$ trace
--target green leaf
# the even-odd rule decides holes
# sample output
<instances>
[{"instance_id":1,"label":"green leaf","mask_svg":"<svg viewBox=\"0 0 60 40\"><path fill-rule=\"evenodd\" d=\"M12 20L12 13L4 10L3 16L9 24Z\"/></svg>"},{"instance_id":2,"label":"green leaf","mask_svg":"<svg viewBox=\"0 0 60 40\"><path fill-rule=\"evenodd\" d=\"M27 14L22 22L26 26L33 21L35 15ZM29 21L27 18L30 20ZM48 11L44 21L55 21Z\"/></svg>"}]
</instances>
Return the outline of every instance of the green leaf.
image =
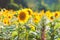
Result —
<instances>
[{"instance_id":1,"label":"green leaf","mask_svg":"<svg viewBox=\"0 0 60 40\"><path fill-rule=\"evenodd\" d=\"M57 40L60 40L60 38L57 38Z\"/></svg>"},{"instance_id":2,"label":"green leaf","mask_svg":"<svg viewBox=\"0 0 60 40\"><path fill-rule=\"evenodd\" d=\"M18 35L17 31L13 31L12 33L12 37L16 36L17 35Z\"/></svg>"},{"instance_id":3,"label":"green leaf","mask_svg":"<svg viewBox=\"0 0 60 40\"><path fill-rule=\"evenodd\" d=\"M60 28L60 23L58 23L54 26L54 30L57 30L55 29Z\"/></svg>"}]
</instances>

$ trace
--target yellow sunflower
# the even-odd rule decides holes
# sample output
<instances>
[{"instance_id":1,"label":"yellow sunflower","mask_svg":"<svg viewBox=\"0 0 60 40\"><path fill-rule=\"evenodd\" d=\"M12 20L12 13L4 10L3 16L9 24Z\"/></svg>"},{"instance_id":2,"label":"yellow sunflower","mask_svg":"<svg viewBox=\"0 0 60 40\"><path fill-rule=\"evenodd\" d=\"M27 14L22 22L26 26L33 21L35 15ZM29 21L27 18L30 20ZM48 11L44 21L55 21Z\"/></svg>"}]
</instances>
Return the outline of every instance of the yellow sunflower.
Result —
<instances>
[{"instance_id":1,"label":"yellow sunflower","mask_svg":"<svg viewBox=\"0 0 60 40\"><path fill-rule=\"evenodd\" d=\"M6 10L2 12L2 14L5 18L7 16L9 11L7 10Z\"/></svg>"},{"instance_id":2,"label":"yellow sunflower","mask_svg":"<svg viewBox=\"0 0 60 40\"><path fill-rule=\"evenodd\" d=\"M56 11L55 13L54 11L54 16L55 18L59 18L60 16L60 12Z\"/></svg>"},{"instance_id":3,"label":"yellow sunflower","mask_svg":"<svg viewBox=\"0 0 60 40\"><path fill-rule=\"evenodd\" d=\"M33 19L34 24L35 23L39 23L41 19L41 16L37 13L35 12L33 16L34 16Z\"/></svg>"},{"instance_id":4,"label":"yellow sunflower","mask_svg":"<svg viewBox=\"0 0 60 40\"><path fill-rule=\"evenodd\" d=\"M40 11L39 15L42 16L44 15L44 10Z\"/></svg>"},{"instance_id":5,"label":"yellow sunflower","mask_svg":"<svg viewBox=\"0 0 60 40\"><path fill-rule=\"evenodd\" d=\"M55 20L54 19L53 13L49 11L45 11L47 12L45 13L47 18L51 21Z\"/></svg>"},{"instance_id":6,"label":"yellow sunflower","mask_svg":"<svg viewBox=\"0 0 60 40\"><path fill-rule=\"evenodd\" d=\"M13 15L13 14L8 13L7 17L8 19L12 19Z\"/></svg>"},{"instance_id":7,"label":"yellow sunflower","mask_svg":"<svg viewBox=\"0 0 60 40\"><path fill-rule=\"evenodd\" d=\"M35 23L39 23L40 20L36 18L34 18L33 21Z\"/></svg>"},{"instance_id":8,"label":"yellow sunflower","mask_svg":"<svg viewBox=\"0 0 60 40\"><path fill-rule=\"evenodd\" d=\"M13 15L17 14L15 13L17 12L13 10L9 10L9 13Z\"/></svg>"},{"instance_id":9,"label":"yellow sunflower","mask_svg":"<svg viewBox=\"0 0 60 40\"><path fill-rule=\"evenodd\" d=\"M4 24L9 25L12 23L7 19L9 18L4 18L3 21Z\"/></svg>"},{"instance_id":10,"label":"yellow sunflower","mask_svg":"<svg viewBox=\"0 0 60 40\"><path fill-rule=\"evenodd\" d=\"M28 12L24 11L25 10L21 10L19 11L18 12L18 18L19 22L24 24L25 23L28 21L29 17Z\"/></svg>"},{"instance_id":11,"label":"yellow sunflower","mask_svg":"<svg viewBox=\"0 0 60 40\"><path fill-rule=\"evenodd\" d=\"M39 13L40 21L41 19L44 15L44 10L40 11Z\"/></svg>"},{"instance_id":12,"label":"yellow sunflower","mask_svg":"<svg viewBox=\"0 0 60 40\"><path fill-rule=\"evenodd\" d=\"M29 8L25 8L24 11L28 12L29 15L32 15L33 13L33 11Z\"/></svg>"},{"instance_id":13,"label":"yellow sunflower","mask_svg":"<svg viewBox=\"0 0 60 40\"><path fill-rule=\"evenodd\" d=\"M6 17L9 19L12 19L16 12L12 10L9 10Z\"/></svg>"}]
</instances>

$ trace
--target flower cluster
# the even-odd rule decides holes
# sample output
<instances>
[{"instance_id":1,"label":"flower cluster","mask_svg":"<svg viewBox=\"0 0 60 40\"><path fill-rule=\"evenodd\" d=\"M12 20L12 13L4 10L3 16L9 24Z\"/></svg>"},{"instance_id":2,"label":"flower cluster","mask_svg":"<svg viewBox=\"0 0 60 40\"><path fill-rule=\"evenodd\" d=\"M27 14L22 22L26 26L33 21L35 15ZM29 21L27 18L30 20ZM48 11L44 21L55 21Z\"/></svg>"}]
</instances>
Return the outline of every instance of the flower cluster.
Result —
<instances>
[{"instance_id":1,"label":"flower cluster","mask_svg":"<svg viewBox=\"0 0 60 40\"><path fill-rule=\"evenodd\" d=\"M20 40L21 39L21 40L25 40L26 39L26 40L40 40L40 39L43 40L44 38L46 38L46 40L51 40L52 39L53 40L52 38L52 35L57 35L56 32L58 30L58 28L60 28L59 26L57 26L57 24L60 25L59 21L60 22L60 19L59 18L60 18L60 11L55 11L55 12L52 12L48 10L48 11L44 12L44 10L41 10L40 12L34 11L29 8L21 9L21 10L14 11L14 10L6 10L6 9L1 9L1 11L0 11L0 23L1 25L0 25L0 28L1 30L0 30L0 34L2 38L4 38L7 39L7 35L8 35L8 39L11 39L11 40L17 40L17 39ZM59 37L57 38L57 37L56 38L53 36L56 39L59 39L60 40ZM51 30L53 31L54 34L52 34ZM52 35L49 36L49 33L52 34ZM45 36L42 38L41 35ZM2 37L2 35L6 35L6 36L4 36ZM48 29L47 26L50 26ZM42 34L42 33L45 33L45 34ZM53 28L54 30L52 30ZM47 38L47 36L49 37ZM41 31L44 30L44 31ZM43 32L46 31L46 32ZM7 35L6 35L7 32ZM45 29L46 28L46 30ZM49 29L49 28L51 28ZM47 31L47 30L49 30ZM50 37L51 36L51 38ZM43 28L43 29L42 29ZM56 30L57 29L57 30ZM2 35L1 34L2 34Z\"/></svg>"}]
</instances>

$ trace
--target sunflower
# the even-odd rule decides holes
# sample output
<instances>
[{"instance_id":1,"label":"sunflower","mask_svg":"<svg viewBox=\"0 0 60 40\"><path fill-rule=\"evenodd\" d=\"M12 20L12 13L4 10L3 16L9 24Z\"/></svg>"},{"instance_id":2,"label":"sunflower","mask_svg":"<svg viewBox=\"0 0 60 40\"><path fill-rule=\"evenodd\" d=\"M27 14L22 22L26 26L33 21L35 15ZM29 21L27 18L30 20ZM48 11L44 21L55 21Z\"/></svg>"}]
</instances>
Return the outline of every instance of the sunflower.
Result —
<instances>
[{"instance_id":1,"label":"sunflower","mask_svg":"<svg viewBox=\"0 0 60 40\"><path fill-rule=\"evenodd\" d=\"M39 14L40 20L44 15L44 10L43 10L39 12Z\"/></svg>"},{"instance_id":2,"label":"sunflower","mask_svg":"<svg viewBox=\"0 0 60 40\"><path fill-rule=\"evenodd\" d=\"M47 12L45 13L47 18L51 21L55 20L54 19L53 13L49 11L45 11Z\"/></svg>"},{"instance_id":3,"label":"sunflower","mask_svg":"<svg viewBox=\"0 0 60 40\"><path fill-rule=\"evenodd\" d=\"M37 13L35 12L33 16L33 22L35 23L39 23L41 19L41 16Z\"/></svg>"},{"instance_id":4,"label":"sunflower","mask_svg":"<svg viewBox=\"0 0 60 40\"><path fill-rule=\"evenodd\" d=\"M4 18L3 21L4 24L9 25L12 23L7 19L9 18Z\"/></svg>"},{"instance_id":5,"label":"sunflower","mask_svg":"<svg viewBox=\"0 0 60 40\"><path fill-rule=\"evenodd\" d=\"M25 23L28 21L29 17L28 12L23 11L25 10L21 10L19 11L18 12L18 18L19 22L24 24Z\"/></svg>"},{"instance_id":6,"label":"sunflower","mask_svg":"<svg viewBox=\"0 0 60 40\"><path fill-rule=\"evenodd\" d=\"M59 18L60 14L57 10L55 13L54 11L54 16L55 18Z\"/></svg>"},{"instance_id":7,"label":"sunflower","mask_svg":"<svg viewBox=\"0 0 60 40\"><path fill-rule=\"evenodd\" d=\"M13 10L9 10L6 17L9 19L12 19L16 12Z\"/></svg>"},{"instance_id":8,"label":"sunflower","mask_svg":"<svg viewBox=\"0 0 60 40\"><path fill-rule=\"evenodd\" d=\"M42 16L44 15L44 10L43 10L39 12L39 15Z\"/></svg>"},{"instance_id":9,"label":"sunflower","mask_svg":"<svg viewBox=\"0 0 60 40\"><path fill-rule=\"evenodd\" d=\"M8 19L12 19L13 15L13 14L8 13L7 17Z\"/></svg>"},{"instance_id":10,"label":"sunflower","mask_svg":"<svg viewBox=\"0 0 60 40\"><path fill-rule=\"evenodd\" d=\"M7 10L6 10L2 12L2 15L5 17L7 17L9 11Z\"/></svg>"},{"instance_id":11,"label":"sunflower","mask_svg":"<svg viewBox=\"0 0 60 40\"><path fill-rule=\"evenodd\" d=\"M33 11L29 8L27 8L23 9L27 12L28 12L29 15L32 15L33 13Z\"/></svg>"},{"instance_id":12,"label":"sunflower","mask_svg":"<svg viewBox=\"0 0 60 40\"><path fill-rule=\"evenodd\" d=\"M38 23L40 20L35 17L33 20L34 23Z\"/></svg>"},{"instance_id":13,"label":"sunflower","mask_svg":"<svg viewBox=\"0 0 60 40\"><path fill-rule=\"evenodd\" d=\"M17 14L15 13L17 12L13 10L9 10L9 13L13 15Z\"/></svg>"}]
</instances>

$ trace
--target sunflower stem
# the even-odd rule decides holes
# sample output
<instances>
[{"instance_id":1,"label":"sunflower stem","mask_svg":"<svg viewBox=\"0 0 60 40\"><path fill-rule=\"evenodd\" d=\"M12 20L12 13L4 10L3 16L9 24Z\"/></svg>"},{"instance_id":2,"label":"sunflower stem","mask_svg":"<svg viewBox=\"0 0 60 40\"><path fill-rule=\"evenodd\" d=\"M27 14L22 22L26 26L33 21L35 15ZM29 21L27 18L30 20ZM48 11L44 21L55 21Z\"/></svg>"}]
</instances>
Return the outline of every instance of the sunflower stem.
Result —
<instances>
[{"instance_id":1,"label":"sunflower stem","mask_svg":"<svg viewBox=\"0 0 60 40\"><path fill-rule=\"evenodd\" d=\"M28 32L26 35L26 40L28 40Z\"/></svg>"},{"instance_id":2,"label":"sunflower stem","mask_svg":"<svg viewBox=\"0 0 60 40\"><path fill-rule=\"evenodd\" d=\"M18 33L18 39L16 40L19 40L19 30Z\"/></svg>"},{"instance_id":3,"label":"sunflower stem","mask_svg":"<svg viewBox=\"0 0 60 40\"><path fill-rule=\"evenodd\" d=\"M20 35L19 37L20 31L19 32L20 27L20 22L18 25L18 40L20 40Z\"/></svg>"},{"instance_id":4,"label":"sunflower stem","mask_svg":"<svg viewBox=\"0 0 60 40\"><path fill-rule=\"evenodd\" d=\"M3 34L2 29L1 27L0 29L0 33ZM0 39L0 40L4 40L3 35Z\"/></svg>"},{"instance_id":5,"label":"sunflower stem","mask_svg":"<svg viewBox=\"0 0 60 40\"><path fill-rule=\"evenodd\" d=\"M55 22L53 25L51 22L51 30L52 28L51 35L51 40L55 40L54 39L55 34L54 36L54 30Z\"/></svg>"}]
</instances>

